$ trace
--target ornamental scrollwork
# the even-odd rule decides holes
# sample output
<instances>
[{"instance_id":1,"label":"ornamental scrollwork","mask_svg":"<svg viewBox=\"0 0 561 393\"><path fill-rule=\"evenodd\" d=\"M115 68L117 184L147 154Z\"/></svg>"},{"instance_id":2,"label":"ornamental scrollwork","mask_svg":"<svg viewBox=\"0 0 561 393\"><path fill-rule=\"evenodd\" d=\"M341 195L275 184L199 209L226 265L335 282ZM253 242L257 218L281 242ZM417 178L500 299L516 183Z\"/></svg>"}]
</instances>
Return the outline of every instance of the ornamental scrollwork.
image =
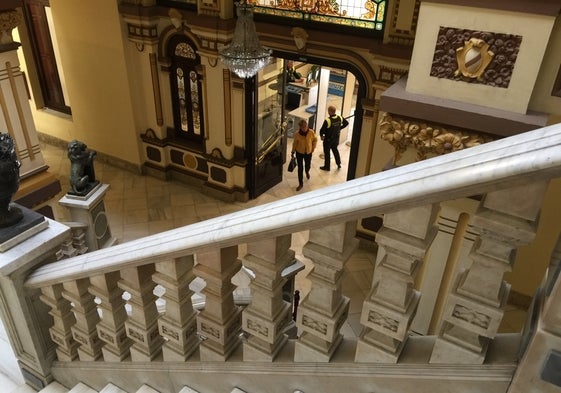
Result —
<instances>
[{"instance_id":1,"label":"ornamental scrollwork","mask_svg":"<svg viewBox=\"0 0 561 393\"><path fill-rule=\"evenodd\" d=\"M13 42L12 34L12 30L22 23L22 16L19 12L11 10L13 11L0 12L0 44L8 44Z\"/></svg>"},{"instance_id":2,"label":"ornamental scrollwork","mask_svg":"<svg viewBox=\"0 0 561 393\"><path fill-rule=\"evenodd\" d=\"M395 148L394 164L399 160L405 151L409 148L413 148L417 150L417 160L420 161L433 156L445 154L482 144L493 140L494 139L486 135L456 130L450 130L438 125L432 124L422 123L412 119L400 118L386 112L382 118L379 124L381 139L385 140Z\"/></svg>"}]
</instances>

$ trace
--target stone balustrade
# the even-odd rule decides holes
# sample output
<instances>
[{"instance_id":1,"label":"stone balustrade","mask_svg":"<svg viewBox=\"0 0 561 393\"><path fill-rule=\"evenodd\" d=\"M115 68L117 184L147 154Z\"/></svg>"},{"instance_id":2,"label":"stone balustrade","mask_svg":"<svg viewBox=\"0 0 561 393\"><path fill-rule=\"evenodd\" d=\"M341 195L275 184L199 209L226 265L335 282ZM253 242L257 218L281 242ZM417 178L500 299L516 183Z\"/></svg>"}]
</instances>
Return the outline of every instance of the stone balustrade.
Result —
<instances>
[{"instance_id":1,"label":"stone balustrade","mask_svg":"<svg viewBox=\"0 0 561 393\"><path fill-rule=\"evenodd\" d=\"M429 370L420 391L431 391L444 379L451 389L456 381L466 382L466 390L485 385L485 391L505 392L516 366L515 352L504 349L516 347L516 339L496 335L508 291L502 275L510 269L515 248L532 240L542 195L549 179L561 176L561 125L539 130L290 198L66 259L36 269L25 281L26 290L40 289L54 321L49 333L58 359L53 369L67 371L85 359L93 369L106 362L144 365L157 363L182 364L193 373L200 361L205 363L205 372L234 375L273 372L272 378L291 373L308 376L345 369L342 380L352 377L354 364L358 381L368 381L373 363L396 374L386 382L376 379L380 386L410 375L412 365ZM436 337L411 337L409 327L422 293L413 288L420 268L436 234L435 219L441 201L479 194L484 195L471 223L479 232L470 256L472 264L458 275L445 306L441 333ZM370 285L372 289L362 306L362 334L358 341L343 339L341 328L348 315L349 303L341 284L346 262L356 248L356 219L384 213L384 226L377 241L381 251ZM294 340L287 340L282 329L291 314L290 304L282 300L283 270L295 261L290 239L293 232L310 231L302 252L314 267L308 277L313 285L300 304L296 323L300 335ZM244 264L252 273L252 299L244 309L234 303L232 278ZM188 285L197 277L204 280L205 306L198 312L188 300L192 294ZM158 311L154 287L159 283L164 290L165 309ZM480 364L497 356L502 350L503 368ZM247 254L238 256L238 246L247 244ZM321 391L332 392L342 388L336 384ZM126 293L127 312L123 312L122 293ZM220 367L223 362L234 366L235 372ZM77 378L83 378L82 370L73 370ZM272 362L277 366L274 372L265 364Z\"/></svg>"}]
</instances>

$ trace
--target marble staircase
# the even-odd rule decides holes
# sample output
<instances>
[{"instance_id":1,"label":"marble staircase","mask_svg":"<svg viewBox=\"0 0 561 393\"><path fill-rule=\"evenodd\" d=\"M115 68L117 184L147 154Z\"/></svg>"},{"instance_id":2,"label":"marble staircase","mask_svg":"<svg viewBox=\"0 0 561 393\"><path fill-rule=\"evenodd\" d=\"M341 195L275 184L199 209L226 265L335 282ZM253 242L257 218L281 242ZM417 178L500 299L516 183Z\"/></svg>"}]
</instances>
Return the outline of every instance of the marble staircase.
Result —
<instances>
[{"instance_id":1,"label":"marble staircase","mask_svg":"<svg viewBox=\"0 0 561 393\"><path fill-rule=\"evenodd\" d=\"M136 390L132 391L125 390L111 383L109 383L99 391L94 389L83 383L79 383L70 389L57 382L53 382L44 388L38 391L27 385L18 385L0 372L0 387L3 393L161 393L146 384L145 384ZM203 393L185 386L179 390L178 393ZM237 388L235 388L228 393L249 393Z\"/></svg>"}]
</instances>

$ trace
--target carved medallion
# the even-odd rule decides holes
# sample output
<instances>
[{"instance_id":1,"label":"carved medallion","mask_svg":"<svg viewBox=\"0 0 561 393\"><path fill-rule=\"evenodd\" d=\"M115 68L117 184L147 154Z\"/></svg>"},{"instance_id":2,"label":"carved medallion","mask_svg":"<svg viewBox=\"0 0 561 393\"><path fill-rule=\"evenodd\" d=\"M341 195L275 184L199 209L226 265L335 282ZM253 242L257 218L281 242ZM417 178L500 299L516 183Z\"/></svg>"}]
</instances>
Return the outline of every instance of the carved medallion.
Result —
<instances>
[{"instance_id":1,"label":"carved medallion","mask_svg":"<svg viewBox=\"0 0 561 393\"><path fill-rule=\"evenodd\" d=\"M458 67L455 73L456 77L460 72L464 77L475 78L481 81L481 76L490 63L494 55L494 53L489 50L489 46L485 41L475 38L470 38L469 41L465 41L463 47L457 49L456 52Z\"/></svg>"}]
</instances>

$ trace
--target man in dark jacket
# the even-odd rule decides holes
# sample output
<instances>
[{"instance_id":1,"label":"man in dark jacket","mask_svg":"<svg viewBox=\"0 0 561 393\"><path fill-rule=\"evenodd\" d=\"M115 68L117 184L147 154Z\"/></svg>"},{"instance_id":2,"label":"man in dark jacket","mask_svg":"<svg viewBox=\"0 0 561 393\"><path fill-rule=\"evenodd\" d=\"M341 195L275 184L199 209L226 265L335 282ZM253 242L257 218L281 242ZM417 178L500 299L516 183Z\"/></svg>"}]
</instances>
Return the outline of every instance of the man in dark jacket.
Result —
<instances>
[{"instance_id":1,"label":"man in dark jacket","mask_svg":"<svg viewBox=\"0 0 561 393\"><path fill-rule=\"evenodd\" d=\"M336 108L333 106L329 106L328 111L329 117L325 119L320 130L320 136L323 142L324 156L324 166L320 167L321 170L330 171L330 153L332 150L338 169L341 169L341 161L338 149L340 130L349 125L348 121L341 116L336 114Z\"/></svg>"}]
</instances>

